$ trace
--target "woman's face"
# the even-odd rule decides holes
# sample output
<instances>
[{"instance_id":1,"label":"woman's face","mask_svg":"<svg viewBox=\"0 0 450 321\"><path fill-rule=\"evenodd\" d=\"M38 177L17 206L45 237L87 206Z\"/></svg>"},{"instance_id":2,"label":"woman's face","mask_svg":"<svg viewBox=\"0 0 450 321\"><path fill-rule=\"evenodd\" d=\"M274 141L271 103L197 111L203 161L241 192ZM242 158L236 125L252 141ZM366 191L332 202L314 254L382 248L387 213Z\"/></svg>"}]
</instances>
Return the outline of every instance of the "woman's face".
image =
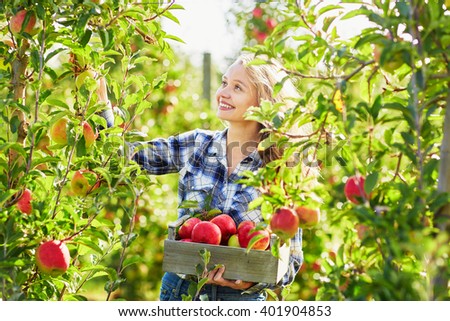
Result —
<instances>
[{"instance_id":1,"label":"woman's face","mask_svg":"<svg viewBox=\"0 0 450 321\"><path fill-rule=\"evenodd\" d=\"M222 83L216 93L216 98L218 106L217 116L221 119L230 122L239 122L246 121L243 116L249 107L258 105L258 100L255 86L251 82L244 67L239 60L230 66L222 78Z\"/></svg>"}]
</instances>

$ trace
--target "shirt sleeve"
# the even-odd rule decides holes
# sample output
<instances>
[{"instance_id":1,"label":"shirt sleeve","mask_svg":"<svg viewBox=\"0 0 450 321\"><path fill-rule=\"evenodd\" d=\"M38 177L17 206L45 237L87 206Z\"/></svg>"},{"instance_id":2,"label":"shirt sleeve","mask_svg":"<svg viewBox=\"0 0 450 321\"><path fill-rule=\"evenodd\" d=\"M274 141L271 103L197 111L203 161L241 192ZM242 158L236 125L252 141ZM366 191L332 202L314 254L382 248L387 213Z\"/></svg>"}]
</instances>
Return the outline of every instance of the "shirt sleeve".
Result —
<instances>
[{"instance_id":1,"label":"shirt sleeve","mask_svg":"<svg viewBox=\"0 0 450 321\"><path fill-rule=\"evenodd\" d=\"M135 161L151 174L159 175L179 172L192 154L196 143L196 137L197 135L196 130L177 135L172 136L166 139L164 138L160 138L145 142L138 142L129 144L131 158Z\"/></svg>"}]
</instances>

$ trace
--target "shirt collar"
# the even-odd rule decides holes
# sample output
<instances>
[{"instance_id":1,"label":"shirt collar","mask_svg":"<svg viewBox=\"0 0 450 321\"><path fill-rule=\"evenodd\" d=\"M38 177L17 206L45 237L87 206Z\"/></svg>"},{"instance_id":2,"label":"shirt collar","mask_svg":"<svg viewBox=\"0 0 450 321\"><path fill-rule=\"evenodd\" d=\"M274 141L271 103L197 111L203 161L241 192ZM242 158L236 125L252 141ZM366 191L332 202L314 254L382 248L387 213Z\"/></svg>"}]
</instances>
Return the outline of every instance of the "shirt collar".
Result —
<instances>
[{"instance_id":1,"label":"shirt collar","mask_svg":"<svg viewBox=\"0 0 450 321\"><path fill-rule=\"evenodd\" d=\"M216 157L224 161L226 167L226 151L227 147L226 143L226 138L228 129L227 128L222 131L218 131L215 136L208 150L208 156L212 157ZM260 167L262 164L262 160L258 151L259 150L255 150L247 156L242 162L242 164L245 164L250 167Z\"/></svg>"}]
</instances>

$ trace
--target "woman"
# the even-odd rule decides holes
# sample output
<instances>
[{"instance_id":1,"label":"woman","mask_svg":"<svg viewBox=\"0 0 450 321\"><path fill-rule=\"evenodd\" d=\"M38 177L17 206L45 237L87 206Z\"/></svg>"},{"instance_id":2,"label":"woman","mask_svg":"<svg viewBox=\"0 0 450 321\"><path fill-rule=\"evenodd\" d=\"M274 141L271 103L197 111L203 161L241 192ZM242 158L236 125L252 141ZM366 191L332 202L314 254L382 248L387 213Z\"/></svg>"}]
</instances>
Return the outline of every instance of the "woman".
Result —
<instances>
[{"instance_id":1,"label":"woman","mask_svg":"<svg viewBox=\"0 0 450 321\"><path fill-rule=\"evenodd\" d=\"M219 209L233 218L237 224L245 220L263 221L259 209L248 211L248 204L260 194L255 188L235 183L246 170L255 171L281 154L273 147L262 153L258 152L258 143L264 138L261 133L262 125L255 121L245 119L244 115L250 106L259 106L262 100L277 102L282 101L289 105L288 97L294 98L298 95L292 83L286 81L276 97L273 97L273 86L285 76L277 63L248 65L255 56L248 54L241 56L231 65L223 76L222 83L216 93L217 106L217 116L228 124L224 131L208 131L199 129L164 139L156 139L149 142L134 144L133 159L151 174L157 175L178 172L180 176L179 181L179 201L197 201L198 208L179 209L179 217L200 210L206 206ZM206 294L210 300L266 300L265 288L288 285L292 282L303 261L301 246L301 229L291 242L290 265L288 271L278 285L246 282L246 280L228 280L223 277L226 266L209 273L207 284L200 294ZM187 295L190 282L182 276L172 273L167 273L163 276L160 296L160 300L182 300L182 293ZM99 97L106 97L105 90ZM111 124L112 119L105 116Z\"/></svg>"}]
</instances>

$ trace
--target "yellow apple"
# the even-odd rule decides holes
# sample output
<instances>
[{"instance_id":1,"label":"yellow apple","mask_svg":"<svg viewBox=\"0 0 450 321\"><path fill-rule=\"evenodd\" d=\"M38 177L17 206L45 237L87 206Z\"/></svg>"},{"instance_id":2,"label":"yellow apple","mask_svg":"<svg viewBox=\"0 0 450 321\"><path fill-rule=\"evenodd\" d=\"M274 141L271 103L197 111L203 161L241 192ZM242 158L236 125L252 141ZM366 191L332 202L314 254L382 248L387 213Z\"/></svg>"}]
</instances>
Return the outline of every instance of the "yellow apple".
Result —
<instances>
[{"instance_id":1,"label":"yellow apple","mask_svg":"<svg viewBox=\"0 0 450 321\"><path fill-rule=\"evenodd\" d=\"M81 196L86 196L90 192L94 190L99 187L98 177L97 174L92 171L84 169L86 170L79 170L75 172L72 178L71 183L71 189L74 195Z\"/></svg>"},{"instance_id":2,"label":"yellow apple","mask_svg":"<svg viewBox=\"0 0 450 321\"><path fill-rule=\"evenodd\" d=\"M68 119L66 118L62 118L58 120L51 126L49 134L51 139L57 144L66 145L68 141L67 136L67 129Z\"/></svg>"}]
</instances>

